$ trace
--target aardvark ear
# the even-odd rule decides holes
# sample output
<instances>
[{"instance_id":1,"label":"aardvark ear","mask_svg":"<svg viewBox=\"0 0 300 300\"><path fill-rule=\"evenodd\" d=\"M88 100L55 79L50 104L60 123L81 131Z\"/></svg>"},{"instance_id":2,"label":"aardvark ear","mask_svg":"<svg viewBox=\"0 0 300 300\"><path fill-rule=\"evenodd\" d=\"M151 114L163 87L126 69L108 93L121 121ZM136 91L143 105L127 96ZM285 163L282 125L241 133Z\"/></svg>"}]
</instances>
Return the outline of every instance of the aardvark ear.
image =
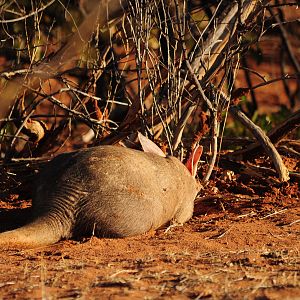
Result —
<instances>
[{"instance_id":1,"label":"aardvark ear","mask_svg":"<svg viewBox=\"0 0 300 300\"><path fill-rule=\"evenodd\" d=\"M142 147L144 152L152 153L163 157L166 157L166 154L154 143L146 137L139 132L138 133L138 138L140 143Z\"/></svg>"},{"instance_id":2,"label":"aardvark ear","mask_svg":"<svg viewBox=\"0 0 300 300\"><path fill-rule=\"evenodd\" d=\"M202 154L203 150L203 147L198 145L192 151L185 165L190 172L193 177L195 177L196 176L198 163Z\"/></svg>"}]
</instances>

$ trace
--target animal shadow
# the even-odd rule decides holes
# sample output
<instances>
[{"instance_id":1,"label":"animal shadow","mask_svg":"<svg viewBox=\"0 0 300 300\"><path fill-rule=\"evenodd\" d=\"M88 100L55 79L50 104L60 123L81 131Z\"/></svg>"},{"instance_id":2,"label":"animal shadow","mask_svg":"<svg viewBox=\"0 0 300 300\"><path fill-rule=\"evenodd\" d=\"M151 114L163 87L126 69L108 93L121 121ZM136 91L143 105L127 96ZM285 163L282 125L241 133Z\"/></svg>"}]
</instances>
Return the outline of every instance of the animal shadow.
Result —
<instances>
[{"instance_id":1,"label":"animal shadow","mask_svg":"<svg viewBox=\"0 0 300 300\"><path fill-rule=\"evenodd\" d=\"M30 207L28 208L24 208L4 209L0 209L0 232L2 232L15 229L24 225L29 221L31 214L31 209Z\"/></svg>"}]
</instances>

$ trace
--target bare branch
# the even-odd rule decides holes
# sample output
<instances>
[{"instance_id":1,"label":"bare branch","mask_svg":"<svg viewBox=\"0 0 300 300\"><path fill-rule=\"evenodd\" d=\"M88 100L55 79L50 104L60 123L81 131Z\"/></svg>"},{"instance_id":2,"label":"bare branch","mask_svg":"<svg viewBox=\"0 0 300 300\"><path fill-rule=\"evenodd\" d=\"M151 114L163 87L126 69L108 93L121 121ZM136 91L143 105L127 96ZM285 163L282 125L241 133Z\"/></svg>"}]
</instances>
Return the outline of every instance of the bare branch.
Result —
<instances>
[{"instance_id":1,"label":"bare branch","mask_svg":"<svg viewBox=\"0 0 300 300\"><path fill-rule=\"evenodd\" d=\"M235 106L231 106L228 111L245 126L257 139L268 155L269 155L272 160L279 175L280 180L283 181L288 181L289 179L289 173L282 160L282 159L274 146L270 140L267 136L262 130L261 128L256 125L243 113Z\"/></svg>"}]
</instances>

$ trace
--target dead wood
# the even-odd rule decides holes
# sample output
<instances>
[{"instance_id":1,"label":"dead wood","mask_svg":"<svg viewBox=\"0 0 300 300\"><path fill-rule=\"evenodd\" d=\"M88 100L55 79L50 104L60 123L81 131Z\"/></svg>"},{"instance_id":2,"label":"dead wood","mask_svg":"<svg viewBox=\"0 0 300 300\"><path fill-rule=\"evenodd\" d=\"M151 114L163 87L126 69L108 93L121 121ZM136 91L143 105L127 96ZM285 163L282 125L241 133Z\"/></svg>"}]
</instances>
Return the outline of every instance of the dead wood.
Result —
<instances>
[{"instance_id":1,"label":"dead wood","mask_svg":"<svg viewBox=\"0 0 300 300\"><path fill-rule=\"evenodd\" d=\"M183 38L183 31L182 26L178 25L178 31L179 39L185 59L183 66L185 71L188 75L188 80L183 81L184 87L188 90L191 85L190 82L195 85L197 92L192 101L186 102L184 93L182 96L182 108L183 114L180 118L174 131L174 135L170 150L175 150L180 142L183 131L187 123L188 118L199 104L204 102L208 108L212 111L216 110L213 103L206 96L204 90L205 82L209 81L216 72L222 68L224 64L224 60L228 55L224 49L230 45L236 43L237 31L237 26L238 22L250 22L250 16L252 21L261 11L261 1L244 1L240 6L236 3L229 4L227 10L217 18L211 18L215 22L214 26L208 26L209 30L208 36L203 42L200 36L199 43L194 47L193 51L189 54ZM110 140L117 141L116 134L121 138L127 135L125 133L130 125L131 131L135 130L135 123L138 117L138 113L142 108L140 100L130 107L125 119L118 130L119 133L113 132L102 142L106 144ZM153 88L155 91L165 82L169 75L169 73L162 70L160 75L161 81ZM144 90L149 92L150 83L144 87ZM214 64L219 58L223 63ZM218 6L216 13L220 11ZM182 22L178 19L178 23ZM146 91L146 96L149 94ZM165 123L162 120L161 124ZM266 4L268 1L264 1Z\"/></svg>"},{"instance_id":2,"label":"dead wood","mask_svg":"<svg viewBox=\"0 0 300 300\"><path fill-rule=\"evenodd\" d=\"M283 162L281 157L272 143L268 137L259 126L255 125L243 112L239 110L237 106L232 106L229 108L229 112L238 120L253 134L270 158L271 158L278 173L278 175L281 181L288 181L289 179L289 173Z\"/></svg>"},{"instance_id":3,"label":"dead wood","mask_svg":"<svg viewBox=\"0 0 300 300\"><path fill-rule=\"evenodd\" d=\"M14 104L15 100L27 90L28 86L33 89L37 88L45 79L54 78L60 72L66 71L66 69L74 67L74 61L78 60L80 54L91 37L96 25L101 27L107 24L110 20L123 14L127 1L123 0L101 0L91 0L90 3L93 8L85 18L85 19L72 36L66 40L63 47L49 59L37 65L34 65L24 76L18 76L7 82L0 95L0 119L4 119L8 114Z\"/></svg>"},{"instance_id":4,"label":"dead wood","mask_svg":"<svg viewBox=\"0 0 300 300\"><path fill-rule=\"evenodd\" d=\"M289 116L285 121L280 124L276 126L268 133L268 137L270 141L274 144L277 144L280 140L286 136L291 132L300 126L300 109ZM258 143L253 143L248 146L244 149L236 151L232 154L232 156L241 157L241 159L248 159L253 158L260 154L261 154L262 150L263 150L260 144Z\"/></svg>"},{"instance_id":5,"label":"dead wood","mask_svg":"<svg viewBox=\"0 0 300 300\"><path fill-rule=\"evenodd\" d=\"M193 112L201 105L200 109L209 111L212 125L211 136L212 155L209 170L205 178L207 182L214 165L218 150L218 131L219 121L217 111L221 114L225 107L221 105L219 99L210 99L207 92L209 90L208 83L226 64L231 59L242 50L241 35L252 27L253 20L264 10L264 6L270 1L253 1L247 0L242 2L234 2L223 5L224 13L219 12L222 3L216 5L214 12L203 32L199 31L200 36L196 41L194 48L187 49L185 42L185 32L182 21L186 23L186 19L177 13L177 17L173 16L176 21L174 25L174 30L176 37L181 45L177 49L176 57L172 57L177 65L181 79L177 102L171 104L165 109L164 104L170 99L165 99L163 104L157 103L155 99L147 109L145 103L150 96L159 93L169 79L170 73L166 66L159 66L159 79L147 82L144 75L151 77L145 70L144 63L139 55L142 48L137 48L137 54L132 55L131 50L128 52L135 61L135 69L130 72L136 72L138 84L136 96L124 119L119 123L110 123L117 126L112 127L95 142L95 144L112 144L121 141L137 130L142 130L155 135L160 134L163 130L171 152L177 148L182 139L183 132ZM89 39L96 25L103 26L113 18L126 13L127 1L114 0L110 1L100 1L99 9L94 9L99 2L94 0L86 3L91 6L87 8L85 19L73 36L67 39L63 47L49 59L32 68L26 76L18 77L9 81L6 89L2 93L5 101L7 94L12 104L18 95L26 90L46 99L66 111L66 120L77 119L94 129L97 137L99 127L109 122L109 113L104 120L91 118L90 111L81 112L64 104L53 95L47 95L38 90L40 83L48 78L59 76L71 68ZM258 128L246 122L244 125L252 128L274 161L275 167L279 174L280 179L284 181L288 179L287 171L283 165L280 157L273 146ZM143 15L138 6L136 8L130 7L129 11ZM78 99L76 106L85 109L86 102L82 103ZM104 115L96 102L94 108L98 111L98 115ZM155 66L160 64L158 56L152 62ZM235 107L231 112L241 118ZM225 98L224 103L230 104ZM132 100L132 94L127 97ZM238 155L238 150L233 155ZM150 53L154 56L158 53ZM67 92L72 93L71 88ZM126 77L124 82L128 83ZM19 86L17 90L15 83ZM121 72L126 71L125 67Z\"/></svg>"},{"instance_id":6,"label":"dead wood","mask_svg":"<svg viewBox=\"0 0 300 300\"><path fill-rule=\"evenodd\" d=\"M290 156L294 157L300 160L300 152L297 151L292 148L286 147L288 146L282 145L284 146L278 146L277 148L279 153Z\"/></svg>"},{"instance_id":7,"label":"dead wood","mask_svg":"<svg viewBox=\"0 0 300 300\"><path fill-rule=\"evenodd\" d=\"M198 49L193 58L191 58L191 66L193 70L202 81L204 76L206 81L217 71L218 67L213 64L221 57L225 58L223 51L228 44L229 40L235 35L238 22L246 23L250 15L254 17L252 14L257 6L258 5L265 4L269 1L256 1L246 0L241 3L237 2L233 2L227 6L226 11L224 11L221 17L216 20L216 24L211 30L208 37Z\"/></svg>"}]
</instances>

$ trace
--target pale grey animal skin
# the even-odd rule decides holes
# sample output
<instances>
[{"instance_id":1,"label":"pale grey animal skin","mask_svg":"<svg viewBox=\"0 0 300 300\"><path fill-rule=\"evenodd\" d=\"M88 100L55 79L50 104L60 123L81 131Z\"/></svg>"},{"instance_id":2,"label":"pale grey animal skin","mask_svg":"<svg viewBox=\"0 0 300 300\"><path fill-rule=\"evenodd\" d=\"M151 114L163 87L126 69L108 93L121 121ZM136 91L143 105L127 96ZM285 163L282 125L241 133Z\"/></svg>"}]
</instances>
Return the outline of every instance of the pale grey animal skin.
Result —
<instances>
[{"instance_id":1,"label":"pale grey animal skin","mask_svg":"<svg viewBox=\"0 0 300 300\"><path fill-rule=\"evenodd\" d=\"M20 228L0 234L0 244L14 244L32 247L54 243L60 240L84 235L89 236L94 235L100 237L125 237L141 234L160 227L172 220L177 223L183 223L190 219L193 213L194 201L200 186L187 169L178 159L170 156L165 158L155 154L114 146L101 146L78 151L61 154L48 163L40 175L36 183L37 186L33 200L33 217L31 222Z\"/></svg>"}]
</instances>

